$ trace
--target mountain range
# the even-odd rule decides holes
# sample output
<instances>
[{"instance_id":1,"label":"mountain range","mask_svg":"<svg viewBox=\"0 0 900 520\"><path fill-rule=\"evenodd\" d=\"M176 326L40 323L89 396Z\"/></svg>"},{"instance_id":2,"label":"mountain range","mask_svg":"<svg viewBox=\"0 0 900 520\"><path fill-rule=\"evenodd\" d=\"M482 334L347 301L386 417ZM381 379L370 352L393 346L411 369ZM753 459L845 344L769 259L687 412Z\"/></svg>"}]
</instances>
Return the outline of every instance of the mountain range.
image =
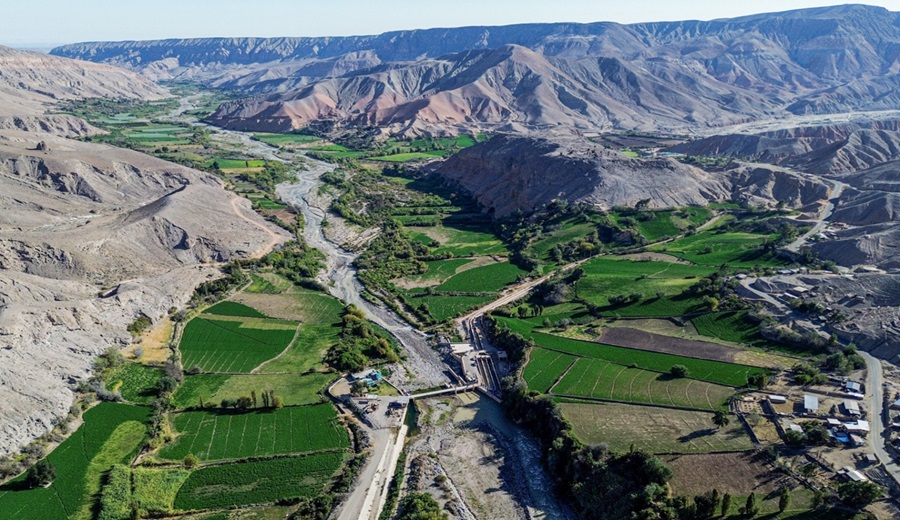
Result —
<instances>
[{"instance_id":1,"label":"mountain range","mask_svg":"<svg viewBox=\"0 0 900 520\"><path fill-rule=\"evenodd\" d=\"M371 36L312 38L222 38L73 44L53 49L53 54L125 67L157 80L191 79L216 88L239 89L249 97L223 105L210 121L234 129L283 131L298 129L322 120L337 126L379 125L394 133L455 133L465 129L524 131L561 125L582 130L636 129L686 133L765 118L847 111L900 109L898 94L900 61L900 16L881 7L846 5L718 20L647 23L627 25L606 22L586 24L563 23L403 31Z\"/></svg>"}]
</instances>

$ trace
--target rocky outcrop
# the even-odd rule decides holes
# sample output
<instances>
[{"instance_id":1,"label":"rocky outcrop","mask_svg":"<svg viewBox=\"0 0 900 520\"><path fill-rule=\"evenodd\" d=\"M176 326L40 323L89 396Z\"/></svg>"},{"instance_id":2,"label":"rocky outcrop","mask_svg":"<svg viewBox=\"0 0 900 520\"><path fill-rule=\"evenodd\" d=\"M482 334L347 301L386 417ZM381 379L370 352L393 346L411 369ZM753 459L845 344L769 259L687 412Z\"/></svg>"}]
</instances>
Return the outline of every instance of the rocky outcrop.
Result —
<instances>
[{"instance_id":1,"label":"rocky outcrop","mask_svg":"<svg viewBox=\"0 0 900 520\"><path fill-rule=\"evenodd\" d=\"M8 452L48 430L54 418L67 414L76 384L88 376L93 358L110 346L121 347L132 341L125 328L141 314L157 320L170 308L184 305L197 284L220 275L215 263L247 257L268 248L288 236L276 229L261 231L268 225L251 210L249 202L226 191L218 178L128 150L60 138L48 134L0 131L0 367L0 402L4 402L0 422L0 455Z\"/></svg>"},{"instance_id":2,"label":"rocky outcrop","mask_svg":"<svg viewBox=\"0 0 900 520\"><path fill-rule=\"evenodd\" d=\"M458 153L436 168L436 173L472 194L478 202L498 218L520 211L530 212L556 199L564 199L570 202L588 204L604 210L617 206L634 206L639 200L650 199L650 208L664 208L691 205L702 205L729 197L729 182L724 178L669 159L639 159L629 158L582 138L564 136L542 137L526 137L509 135L496 137Z\"/></svg>"}]
</instances>

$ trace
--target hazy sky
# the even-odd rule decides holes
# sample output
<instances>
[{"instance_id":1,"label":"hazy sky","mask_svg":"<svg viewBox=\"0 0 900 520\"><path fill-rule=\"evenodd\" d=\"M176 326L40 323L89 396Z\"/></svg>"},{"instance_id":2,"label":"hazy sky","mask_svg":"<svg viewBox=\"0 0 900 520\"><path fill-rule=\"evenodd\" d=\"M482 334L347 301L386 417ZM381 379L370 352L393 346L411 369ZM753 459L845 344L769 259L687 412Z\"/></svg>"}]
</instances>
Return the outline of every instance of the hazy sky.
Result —
<instances>
[{"instance_id":1,"label":"hazy sky","mask_svg":"<svg viewBox=\"0 0 900 520\"><path fill-rule=\"evenodd\" d=\"M788 0L402 0L44 0L0 0L0 14L4 23L0 29L0 44L39 47L63 43L105 40L130 40L219 36L309 36L375 34L391 30L472 25L497 25L519 23L569 21L577 22L610 21L625 23L648 21L718 18L815 6L834 5L841 1ZM860 2L900 11L900 0L872 0Z\"/></svg>"}]
</instances>

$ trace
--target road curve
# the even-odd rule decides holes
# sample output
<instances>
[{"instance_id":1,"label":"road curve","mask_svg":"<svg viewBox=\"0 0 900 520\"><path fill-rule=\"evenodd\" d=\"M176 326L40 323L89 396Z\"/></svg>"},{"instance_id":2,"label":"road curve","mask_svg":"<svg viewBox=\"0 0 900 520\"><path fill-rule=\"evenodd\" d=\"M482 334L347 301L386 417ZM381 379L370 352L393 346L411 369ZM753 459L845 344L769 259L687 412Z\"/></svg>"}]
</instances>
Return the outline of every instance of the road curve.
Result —
<instances>
[{"instance_id":1,"label":"road curve","mask_svg":"<svg viewBox=\"0 0 900 520\"><path fill-rule=\"evenodd\" d=\"M881 362L867 352L859 351L867 366L866 398L869 404L869 421L871 430L867 440L869 447L873 449L876 456L897 484L900 485L900 467L885 448L885 426L889 420L889 416L884 409L885 401L883 375Z\"/></svg>"}]
</instances>

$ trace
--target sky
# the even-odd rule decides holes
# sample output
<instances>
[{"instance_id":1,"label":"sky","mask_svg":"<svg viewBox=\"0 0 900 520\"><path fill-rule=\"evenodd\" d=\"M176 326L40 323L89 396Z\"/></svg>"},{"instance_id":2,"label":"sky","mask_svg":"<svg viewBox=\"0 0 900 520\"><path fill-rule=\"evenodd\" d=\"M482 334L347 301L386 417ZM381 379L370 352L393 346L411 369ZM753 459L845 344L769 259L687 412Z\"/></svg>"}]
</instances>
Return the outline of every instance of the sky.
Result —
<instances>
[{"instance_id":1,"label":"sky","mask_svg":"<svg viewBox=\"0 0 900 520\"><path fill-rule=\"evenodd\" d=\"M34 2L23 0L0 0L3 23L0 29L0 44L18 47L45 48L58 44L88 41L106 41L225 36L334 36L374 34L395 30L474 25L499 25L536 22L580 22L611 21L626 23L696 19L704 20L843 3L838 0L824 1L804 0L403 0L41 0ZM866 0L860 3L883 6L893 11L900 11L900 0Z\"/></svg>"}]
</instances>

